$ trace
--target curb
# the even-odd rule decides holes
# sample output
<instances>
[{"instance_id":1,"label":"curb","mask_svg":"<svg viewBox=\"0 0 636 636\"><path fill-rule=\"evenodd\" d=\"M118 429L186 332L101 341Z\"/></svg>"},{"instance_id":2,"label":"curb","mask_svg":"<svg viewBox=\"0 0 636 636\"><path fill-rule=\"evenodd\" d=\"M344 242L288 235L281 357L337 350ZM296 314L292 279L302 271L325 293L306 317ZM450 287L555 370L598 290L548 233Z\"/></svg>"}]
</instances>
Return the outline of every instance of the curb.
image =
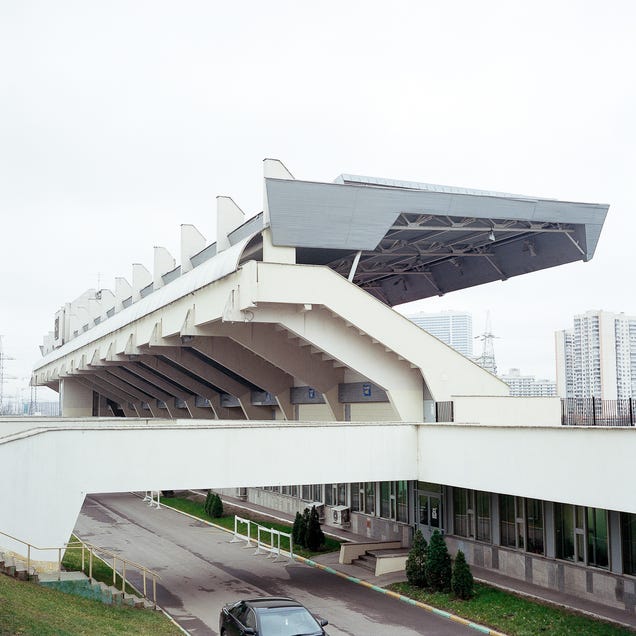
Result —
<instances>
[{"instance_id":1,"label":"curb","mask_svg":"<svg viewBox=\"0 0 636 636\"><path fill-rule=\"evenodd\" d=\"M459 616L405 596L378 586L358 578L347 575L327 566L325 566L314 561L294 554L294 559L304 563L309 566L322 570L330 574L333 574L353 583L366 587L376 592L389 596L398 600L425 610L431 613L465 626L490 636L508 636L503 633L466 619Z\"/></svg>"},{"instance_id":2,"label":"curb","mask_svg":"<svg viewBox=\"0 0 636 636\"><path fill-rule=\"evenodd\" d=\"M334 569L298 555L293 555L293 559L310 567L316 568L337 576L351 582L368 588L376 592L389 596L398 600L425 610L431 613L460 624L490 636L508 636L503 633L448 612L399 594L390 590L377 586L361 579L344 574ZM166 504L162 504L166 507L178 513L186 516L228 533L234 534L234 532L223 527L172 507Z\"/></svg>"}]
</instances>

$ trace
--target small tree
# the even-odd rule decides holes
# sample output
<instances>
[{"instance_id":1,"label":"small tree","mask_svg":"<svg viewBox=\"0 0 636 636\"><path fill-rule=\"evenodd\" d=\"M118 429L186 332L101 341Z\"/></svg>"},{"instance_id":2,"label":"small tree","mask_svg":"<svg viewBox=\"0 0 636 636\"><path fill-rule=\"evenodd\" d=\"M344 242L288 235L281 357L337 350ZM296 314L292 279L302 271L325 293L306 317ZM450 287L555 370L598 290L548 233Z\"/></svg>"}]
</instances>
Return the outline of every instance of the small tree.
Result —
<instances>
[{"instance_id":1,"label":"small tree","mask_svg":"<svg viewBox=\"0 0 636 636\"><path fill-rule=\"evenodd\" d=\"M323 531L321 530L318 511L317 511L315 506L312 506L309 516L305 538L305 547L313 551L317 551L325 542L325 537Z\"/></svg>"},{"instance_id":2,"label":"small tree","mask_svg":"<svg viewBox=\"0 0 636 636\"><path fill-rule=\"evenodd\" d=\"M418 529L415 533L412 546L410 550L406 563L406 574L408 582L412 585L419 587L426 587L427 583L426 574L427 543L423 536L422 532Z\"/></svg>"},{"instance_id":3,"label":"small tree","mask_svg":"<svg viewBox=\"0 0 636 636\"><path fill-rule=\"evenodd\" d=\"M211 517L211 506L212 502L213 494L210 490L208 490L204 506L204 511L207 515Z\"/></svg>"},{"instance_id":4,"label":"small tree","mask_svg":"<svg viewBox=\"0 0 636 636\"><path fill-rule=\"evenodd\" d=\"M439 531L435 530L432 536L427 551L426 568L426 577L428 585L435 591L444 592L449 592L450 590L452 572L450 555L443 537Z\"/></svg>"},{"instance_id":5,"label":"small tree","mask_svg":"<svg viewBox=\"0 0 636 636\"><path fill-rule=\"evenodd\" d=\"M451 582L451 588L454 595L459 598L465 600L471 598L473 594L474 582L472 574L466 561L464 553L460 550L458 550L453 567Z\"/></svg>"},{"instance_id":6,"label":"small tree","mask_svg":"<svg viewBox=\"0 0 636 636\"><path fill-rule=\"evenodd\" d=\"M210 511L209 515L213 518L218 518L222 517L224 513L223 504L219 495L214 493L211 500Z\"/></svg>"},{"instance_id":7,"label":"small tree","mask_svg":"<svg viewBox=\"0 0 636 636\"><path fill-rule=\"evenodd\" d=\"M294 546L304 547L305 543L306 529L307 525L303 515L299 512L297 512L295 518L292 530L292 538Z\"/></svg>"}]
</instances>

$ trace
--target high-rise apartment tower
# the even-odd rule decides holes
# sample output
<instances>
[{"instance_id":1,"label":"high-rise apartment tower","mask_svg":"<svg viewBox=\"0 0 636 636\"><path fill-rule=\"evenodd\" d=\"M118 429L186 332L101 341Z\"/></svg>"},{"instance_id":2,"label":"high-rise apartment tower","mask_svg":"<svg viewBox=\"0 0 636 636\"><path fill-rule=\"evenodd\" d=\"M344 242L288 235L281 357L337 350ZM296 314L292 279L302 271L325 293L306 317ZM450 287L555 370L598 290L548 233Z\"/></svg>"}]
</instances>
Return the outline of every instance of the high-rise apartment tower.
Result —
<instances>
[{"instance_id":1,"label":"high-rise apartment tower","mask_svg":"<svg viewBox=\"0 0 636 636\"><path fill-rule=\"evenodd\" d=\"M555 333L557 376L557 392L561 397L615 399L623 399L636 396L636 317L620 313L614 313L603 311L587 311L586 313L574 316L574 328L560 331Z\"/></svg>"}]
</instances>

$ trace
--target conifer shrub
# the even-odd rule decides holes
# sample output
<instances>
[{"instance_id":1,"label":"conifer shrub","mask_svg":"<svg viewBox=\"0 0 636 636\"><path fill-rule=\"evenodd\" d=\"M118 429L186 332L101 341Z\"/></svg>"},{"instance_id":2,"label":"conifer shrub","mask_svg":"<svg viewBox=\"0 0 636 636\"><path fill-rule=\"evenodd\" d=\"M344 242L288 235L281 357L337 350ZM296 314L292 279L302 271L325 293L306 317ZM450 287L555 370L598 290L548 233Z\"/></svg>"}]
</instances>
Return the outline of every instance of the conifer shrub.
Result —
<instances>
[{"instance_id":1,"label":"conifer shrub","mask_svg":"<svg viewBox=\"0 0 636 636\"><path fill-rule=\"evenodd\" d=\"M206 499L204 505L204 511L207 515L211 517L212 516L211 511L211 506L212 502L213 494L209 489L206 496Z\"/></svg>"},{"instance_id":2,"label":"conifer shrub","mask_svg":"<svg viewBox=\"0 0 636 636\"><path fill-rule=\"evenodd\" d=\"M428 586L435 591L442 592L450 592L452 571L450 554L449 553L443 537L439 531L435 530L428 545L425 572Z\"/></svg>"},{"instance_id":3,"label":"conifer shrub","mask_svg":"<svg viewBox=\"0 0 636 636\"><path fill-rule=\"evenodd\" d=\"M218 518L222 517L224 513L223 504L219 495L218 494L214 494L211 499L210 510L209 515L213 518Z\"/></svg>"},{"instance_id":4,"label":"conifer shrub","mask_svg":"<svg viewBox=\"0 0 636 636\"><path fill-rule=\"evenodd\" d=\"M303 515L297 511L292 529L292 539L294 546L304 547L306 534L307 523ZM308 508L304 510L308 512Z\"/></svg>"},{"instance_id":5,"label":"conifer shrub","mask_svg":"<svg viewBox=\"0 0 636 636\"><path fill-rule=\"evenodd\" d=\"M320 526L319 515L315 506L312 506L311 511L309 512L306 532L305 537L305 547L310 550L317 551L325 544L325 536Z\"/></svg>"},{"instance_id":6,"label":"conifer shrub","mask_svg":"<svg viewBox=\"0 0 636 636\"><path fill-rule=\"evenodd\" d=\"M423 536L422 532L418 529L415 533L412 545L406 563L406 574L409 584L422 588L427 586L426 571L427 543Z\"/></svg>"},{"instance_id":7,"label":"conifer shrub","mask_svg":"<svg viewBox=\"0 0 636 636\"><path fill-rule=\"evenodd\" d=\"M473 596L474 582L473 577L469 567L466 561L464 553L460 550L458 550L453 567L451 581L451 590L456 597L465 600L469 599Z\"/></svg>"}]
</instances>

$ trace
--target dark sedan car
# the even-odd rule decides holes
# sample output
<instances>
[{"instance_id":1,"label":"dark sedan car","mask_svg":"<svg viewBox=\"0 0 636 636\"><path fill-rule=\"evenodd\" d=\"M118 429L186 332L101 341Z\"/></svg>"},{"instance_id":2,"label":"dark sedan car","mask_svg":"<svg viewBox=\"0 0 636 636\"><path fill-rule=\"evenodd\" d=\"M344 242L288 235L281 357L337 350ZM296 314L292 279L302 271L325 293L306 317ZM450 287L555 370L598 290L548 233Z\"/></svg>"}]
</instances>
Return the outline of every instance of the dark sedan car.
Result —
<instances>
[{"instance_id":1,"label":"dark sedan car","mask_svg":"<svg viewBox=\"0 0 636 636\"><path fill-rule=\"evenodd\" d=\"M289 598L265 597L247 600L243 600L224 606L221 612L219 624L221 636L245 636L249 635L266 636L327 636L323 627L329 623L325 620L315 617L301 604Z\"/></svg>"}]
</instances>

